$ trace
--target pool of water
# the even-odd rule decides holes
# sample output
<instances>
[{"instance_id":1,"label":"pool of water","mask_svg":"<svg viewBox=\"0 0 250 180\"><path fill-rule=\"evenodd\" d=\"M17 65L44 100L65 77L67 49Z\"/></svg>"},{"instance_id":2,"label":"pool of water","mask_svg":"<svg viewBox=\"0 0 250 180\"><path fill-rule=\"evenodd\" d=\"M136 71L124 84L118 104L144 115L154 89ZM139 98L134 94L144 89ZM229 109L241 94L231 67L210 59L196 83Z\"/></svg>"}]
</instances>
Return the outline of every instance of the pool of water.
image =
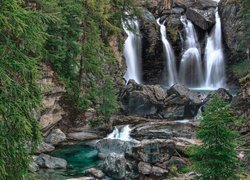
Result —
<instances>
[{"instance_id":1,"label":"pool of water","mask_svg":"<svg viewBox=\"0 0 250 180\"><path fill-rule=\"evenodd\" d=\"M51 156L62 158L66 160L68 164L69 168L65 170L48 170L41 172L40 170L39 174L43 175L44 177L48 177L44 179L50 179L49 177L52 176L56 179L58 179L55 177L60 177L59 179L63 179L62 177L69 178L76 177L80 177L84 175L84 170L85 170L92 167L97 167L100 161L97 155L98 154L97 150L93 147L85 144L76 144L78 145L64 146L62 147L57 149L51 153Z\"/></svg>"}]
</instances>

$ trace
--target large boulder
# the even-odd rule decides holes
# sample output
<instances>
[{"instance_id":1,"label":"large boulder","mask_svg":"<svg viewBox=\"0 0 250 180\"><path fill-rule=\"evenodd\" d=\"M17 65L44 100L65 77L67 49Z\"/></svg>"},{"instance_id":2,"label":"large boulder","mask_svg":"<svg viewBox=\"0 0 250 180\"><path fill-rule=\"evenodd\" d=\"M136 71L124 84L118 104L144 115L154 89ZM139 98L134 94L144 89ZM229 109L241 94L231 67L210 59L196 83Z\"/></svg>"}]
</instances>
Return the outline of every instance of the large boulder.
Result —
<instances>
[{"instance_id":1,"label":"large boulder","mask_svg":"<svg viewBox=\"0 0 250 180\"><path fill-rule=\"evenodd\" d=\"M91 169L88 169L84 171L85 175L95 177L93 178L100 179L104 179L105 177L105 175L101 170L93 168L89 168Z\"/></svg>"},{"instance_id":2,"label":"large boulder","mask_svg":"<svg viewBox=\"0 0 250 180\"><path fill-rule=\"evenodd\" d=\"M129 81L128 85L126 87L121 95L121 99L122 107L125 113L131 115L142 115L140 116L148 115L152 115L156 114L159 107L163 105L165 97L167 96L166 92L158 85L154 86L148 85L139 85L137 84L133 81Z\"/></svg>"},{"instance_id":3,"label":"large boulder","mask_svg":"<svg viewBox=\"0 0 250 180\"><path fill-rule=\"evenodd\" d=\"M165 118L190 118L194 117L197 113L202 103L197 94L191 91L187 88L184 86L179 84L175 84L167 91L168 95L168 96L164 101L164 105L162 109L160 110L160 114Z\"/></svg>"},{"instance_id":4,"label":"large boulder","mask_svg":"<svg viewBox=\"0 0 250 180\"><path fill-rule=\"evenodd\" d=\"M98 156L103 159L107 157L112 152L117 154L118 155L123 155L130 150L131 147L130 142L122 141L118 139L103 139L99 141L98 141L96 145L96 147L98 151Z\"/></svg>"},{"instance_id":5,"label":"large boulder","mask_svg":"<svg viewBox=\"0 0 250 180\"><path fill-rule=\"evenodd\" d=\"M100 136L93 132L82 131L80 132L76 132L68 133L67 135L67 139L77 141L83 141L96 139L100 138Z\"/></svg>"},{"instance_id":6,"label":"large boulder","mask_svg":"<svg viewBox=\"0 0 250 180\"><path fill-rule=\"evenodd\" d=\"M105 173L106 174L112 178L117 179L124 179L126 174L126 161L125 156L114 153L110 153L105 159L103 164L102 167L102 168Z\"/></svg>"},{"instance_id":7,"label":"large boulder","mask_svg":"<svg viewBox=\"0 0 250 180\"><path fill-rule=\"evenodd\" d=\"M176 0L175 2L175 6L180 7L186 9L186 14L188 19L192 21L193 23L199 27L204 30L209 30L215 23L215 11L214 11L217 5L217 4L215 1L211 0Z\"/></svg>"},{"instance_id":8,"label":"large boulder","mask_svg":"<svg viewBox=\"0 0 250 180\"><path fill-rule=\"evenodd\" d=\"M174 153L175 149L175 145L174 141L170 140L156 139L152 140L145 140L141 141L141 143L136 145L132 147L132 152L133 158L137 160L137 161L141 161L152 164L161 163L166 161L170 159Z\"/></svg>"},{"instance_id":9,"label":"large boulder","mask_svg":"<svg viewBox=\"0 0 250 180\"><path fill-rule=\"evenodd\" d=\"M67 161L63 159L54 157L44 154L40 154L35 161L41 168L58 169L65 169L67 166Z\"/></svg>"},{"instance_id":10,"label":"large boulder","mask_svg":"<svg viewBox=\"0 0 250 180\"><path fill-rule=\"evenodd\" d=\"M129 81L128 85L123 91L120 96L120 102L121 100L123 110L126 115L137 115L142 116L161 117L170 119L183 118L187 117L188 118L194 117L196 115L201 104L201 100L199 99L198 95L192 92L187 88L181 85L177 84L171 87L167 92L158 85L137 85L135 82Z\"/></svg>"},{"instance_id":11,"label":"large boulder","mask_svg":"<svg viewBox=\"0 0 250 180\"><path fill-rule=\"evenodd\" d=\"M53 129L50 133L45 139L45 142L55 145L56 145L66 140L66 135L59 129Z\"/></svg>"}]
</instances>

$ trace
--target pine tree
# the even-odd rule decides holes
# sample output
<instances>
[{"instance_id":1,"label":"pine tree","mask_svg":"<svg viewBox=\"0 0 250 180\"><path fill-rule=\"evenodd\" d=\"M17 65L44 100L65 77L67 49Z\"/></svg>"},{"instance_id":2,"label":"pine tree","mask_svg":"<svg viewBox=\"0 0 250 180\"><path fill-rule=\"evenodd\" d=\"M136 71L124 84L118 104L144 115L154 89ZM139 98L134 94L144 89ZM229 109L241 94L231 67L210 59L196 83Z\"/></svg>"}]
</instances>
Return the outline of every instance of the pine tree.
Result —
<instances>
[{"instance_id":1,"label":"pine tree","mask_svg":"<svg viewBox=\"0 0 250 180\"><path fill-rule=\"evenodd\" d=\"M201 173L201 179L222 180L231 178L235 176L237 169L236 145L235 140L236 134L230 130L228 126L232 123L233 118L230 112L229 105L217 96L214 96L210 103L206 108L197 133L197 137L202 140L203 144L199 147L195 147L192 158L194 162L194 166L198 173Z\"/></svg>"},{"instance_id":2,"label":"pine tree","mask_svg":"<svg viewBox=\"0 0 250 180\"><path fill-rule=\"evenodd\" d=\"M46 35L45 30L47 21L53 20L51 14L43 12L43 5L47 6L49 2L31 3L29 1L13 0L1 0L0 5L0 180L7 180L12 179L19 180L26 179L25 176L27 174L30 161L30 155L37 146L39 140L40 134L38 123L32 112L40 107L40 90L37 81L39 74L38 60L40 60L44 43L46 39Z\"/></svg>"}]
</instances>

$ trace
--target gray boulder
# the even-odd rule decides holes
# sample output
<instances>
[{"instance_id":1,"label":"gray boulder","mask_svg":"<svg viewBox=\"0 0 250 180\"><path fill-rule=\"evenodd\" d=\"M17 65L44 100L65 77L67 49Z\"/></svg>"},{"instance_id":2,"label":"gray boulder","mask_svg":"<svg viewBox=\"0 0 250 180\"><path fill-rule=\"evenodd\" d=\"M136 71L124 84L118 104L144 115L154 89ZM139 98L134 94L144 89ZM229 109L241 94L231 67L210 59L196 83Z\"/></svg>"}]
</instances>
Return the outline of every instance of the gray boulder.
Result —
<instances>
[{"instance_id":1,"label":"gray boulder","mask_svg":"<svg viewBox=\"0 0 250 180\"><path fill-rule=\"evenodd\" d=\"M120 95L120 99L124 113L128 115L136 115L143 116L160 117L172 119L181 118L190 118L196 115L201 104L201 100L199 99L198 95L192 92L187 88L182 85L177 84L171 87L167 92L162 88L158 85L139 85L130 80L128 84Z\"/></svg>"},{"instance_id":2,"label":"gray boulder","mask_svg":"<svg viewBox=\"0 0 250 180\"><path fill-rule=\"evenodd\" d=\"M66 140L66 135L59 129L53 129L50 133L45 139L45 142L55 145L56 145Z\"/></svg>"},{"instance_id":3,"label":"gray boulder","mask_svg":"<svg viewBox=\"0 0 250 180\"><path fill-rule=\"evenodd\" d=\"M44 154L40 154L35 161L41 168L58 169L66 169L67 165L67 161L63 159L54 157Z\"/></svg>"},{"instance_id":4,"label":"gray boulder","mask_svg":"<svg viewBox=\"0 0 250 180\"><path fill-rule=\"evenodd\" d=\"M102 159L106 158L110 153L116 153L118 155L123 155L130 150L131 147L130 142L120 141L122 140L116 139L103 139L99 141L98 141L96 145L96 147L98 151L98 156Z\"/></svg>"},{"instance_id":5,"label":"gray boulder","mask_svg":"<svg viewBox=\"0 0 250 180\"><path fill-rule=\"evenodd\" d=\"M91 176L98 179L103 179L105 176L105 174L100 170L93 168L92 168L85 170L84 174L85 173L87 176Z\"/></svg>"},{"instance_id":6,"label":"gray boulder","mask_svg":"<svg viewBox=\"0 0 250 180\"><path fill-rule=\"evenodd\" d=\"M181 158L176 156L172 156L170 160L166 162L168 163L167 164L169 167L173 165L177 167L179 169L184 167L188 164Z\"/></svg>"},{"instance_id":7,"label":"gray boulder","mask_svg":"<svg viewBox=\"0 0 250 180\"><path fill-rule=\"evenodd\" d=\"M54 146L43 141L38 145L37 153L36 151L37 154L46 153L50 152L55 150L55 147Z\"/></svg>"},{"instance_id":8,"label":"gray boulder","mask_svg":"<svg viewBox=\"0 0 250 180\"><path fill-rule=\"evenodd\" d=\"M105 159L103 165L102 164L102 168L104 172L104 173L111 177L115 179L124 179L126 174L126 160L123 155L121 155L114 153L110 153Z\"/></svg>"},{"instance_id":9,"label":"gray boulder","mask_svg":"<svg viewBox=\"0 0 250 180\"><path fill-rule=\"evenodd\" d=\"M175 149L175 145L174 141L170 140L156 139L152 140L145 140L141 141L141 143L132 147L132 152L133 158L137 160L137 161L141 161L152 164L165 162L166 161L170 159L174 153Z\"/></svg>"}]
</instances>

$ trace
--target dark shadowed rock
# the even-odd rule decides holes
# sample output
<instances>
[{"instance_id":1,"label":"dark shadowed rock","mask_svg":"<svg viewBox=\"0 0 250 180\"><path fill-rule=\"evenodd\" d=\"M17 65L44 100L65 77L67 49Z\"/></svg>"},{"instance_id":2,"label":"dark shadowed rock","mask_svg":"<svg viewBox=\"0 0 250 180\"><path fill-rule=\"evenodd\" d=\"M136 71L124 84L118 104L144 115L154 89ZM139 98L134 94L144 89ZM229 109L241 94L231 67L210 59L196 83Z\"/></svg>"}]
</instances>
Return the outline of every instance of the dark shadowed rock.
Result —
<instances>
[{"instance_id":1,"label":"dark shadowed rock","mask_svg":"<svg viewBox=\"0 0 250 180\"><path fill-rule=\"evenodd\" d=\"M176 156L172 156L170 160L168 162L167 160L167 165L170 167L174 165L175 166L179 169L184 167L188 164L181 158Z\"/></svg>"},{"instance_id":2,"label":"dark shadowed rock","mask_svg":"<svg viewBox=\"0 0 250 180\"><path fill-rule=\"evenodd\" d=\"M174 2L175 6L185 8L193 7L199 9L205 10L211 8L211 7L216 8L217 4L217 2L212 0L175 0Z\"/></svg>"},{"instance_id":3,"label":"dark shadowed rock","mask_svg":"<svg viewBox=\"0 0 250 180\"><path fill-rule=\"evenodd\" d=\"M59 158L54 157L44 154L40 154L37 158L35 162L42 168L57 169L65 169L67 167L67 163L66 160Z\"/></svg>"},{"instance_id":4,"label":"dark shadowed rock","mask_svg":"<svg viewBox=\"0 0 250 180\"><path fill-rule=\"evenodd\" d=\"M198 97L198 95L192 92L187 88L181 85L177 84L171 87L168 91L168 93L158 85L138 85L130 81L123 91L120 96L120 100L122 104L122 108L125 114L130 115L148 116L155 117L160 117L172 119L181 118L188 118L193 117L196 115L201 104L201 100Z\"/></svg>"},{"instance_id":5,"label":"dark shadowed rock","mask_svg":"<svg viewBox=\"0 0 250 180\"><path fill-rule=\"evenodd\" d=\"M149 163L141 162L139 162L138 166L138 170L140 174L140 177L144 177L145 175L148 176L152 177L154 179L160 179L164 178L164 180L167 174L168 174L168 170L160 168L160 167L150 165Z\"/></svg>"},{"instance_id":6,"label":"dark shadowed rock","mask_svg":"<svg viewBox=\"0 0 250 180\"><path fill-rule=\"evenodd\" d=\"M215 23L215 10L212 8L207 10L203 10L192 8L188 8L186 12L186 14L187 18L193 22L193 23L199 27L204 30L208 30L212 28L212 27Z\"/></svg>"},{"instance_id":7,"label":"dark shadowed rock","mask_svg":"<svg viewBox=\"0 0 250 180\"><path fill-rule=\"evenodd\" d=\"M105 159L103 164L102 167L103 171L109 176L115 179L124 179L126 174L126 160L123 155L119 155L115 153L110 153Z\"/></svg>"}]
</instances>

